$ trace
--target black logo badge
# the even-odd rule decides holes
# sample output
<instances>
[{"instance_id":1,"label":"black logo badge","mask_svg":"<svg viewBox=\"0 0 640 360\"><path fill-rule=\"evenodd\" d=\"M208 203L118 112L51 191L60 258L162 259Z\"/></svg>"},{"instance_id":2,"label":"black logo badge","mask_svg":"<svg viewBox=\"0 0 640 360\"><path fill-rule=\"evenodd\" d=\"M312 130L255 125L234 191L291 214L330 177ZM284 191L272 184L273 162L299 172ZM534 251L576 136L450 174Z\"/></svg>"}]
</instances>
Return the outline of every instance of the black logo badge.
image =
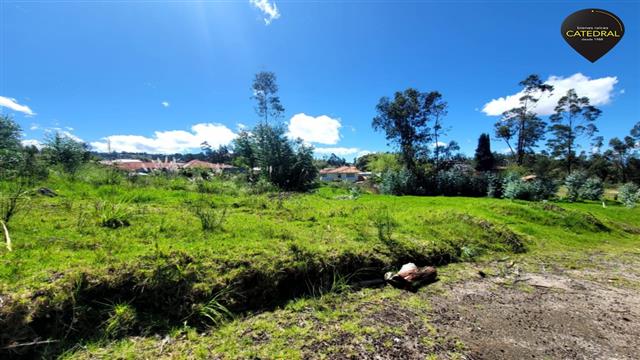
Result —
<instances>
[{"instance_id":1,"label":"black logo badge","mask_svg":"<svg viewBox=\"0 0 640 360\"><path fill-rule=\"evenodd\" d=\"M624 33L624 26L621 20L615 15L608 11L599 9L585 9L573 13L566 18L563 23L561 29L562 35L569 45L588 60L594 62L600 58L613 48L621 39Z\"/></svg>"}]
</instances>

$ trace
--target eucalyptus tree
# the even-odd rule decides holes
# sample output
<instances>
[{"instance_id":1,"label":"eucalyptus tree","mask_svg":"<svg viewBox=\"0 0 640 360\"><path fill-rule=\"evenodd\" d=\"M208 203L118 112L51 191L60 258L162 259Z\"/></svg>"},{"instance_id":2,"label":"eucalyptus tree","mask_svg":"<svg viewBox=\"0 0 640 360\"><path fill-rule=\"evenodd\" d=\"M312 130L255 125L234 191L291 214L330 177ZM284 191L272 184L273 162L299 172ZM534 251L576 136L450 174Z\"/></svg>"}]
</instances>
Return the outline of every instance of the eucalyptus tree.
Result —
<instances>
[{"instance_id":1,"label":"eucalyptus tree","mask_svg":"<svg viewBox=\"0 0 640 360\"><path fill-rule=\"evenodd\" d=\"M601 110L591 105L588 97L579 97L574 89L569 89L565 96L560 98L553 114L549 117L551 124L548 129L551 137L547 142L551 155L564 161L568 175L570 174L576 157L576 149L580 146L576 142L579 138L585 136L590 139L598 130L595 124L596 119L601 115Z\"/></svg>"},{"instance_id":2,"label":"eucalyptus tree","mask_svg":"<svg viewBox=\"0 0 640 360\"><path fill-rule=\"evenodd\" d=\"M262 122L268 124L270 119L273 120L280 120L282 117L285 110L278 95L278 88L276 75L272 72L263 71L256 74L252 86L253 94L252 98L256 100L257 102L255 109Z\"/></svg>"},{"instance_id":3,"label":"eucalyptus tree","mask_svg":"<svg viewBox=\"0 0 640 360\"><path fill-rule=\"evenodd\" d=\"M546 124L537 114L535 110L538 101L546 94L550 94L553 90L553 86L546 84L540 79L538 75L532 74L518 84L522 87L522 95L519 99L519 106L506 111L502 115L501 119L495 123L495 135L504 140L511 151L515 155L517 164L522 165L526 153L531 151L544 136ZM515 140L515 144L510 143Z\"/></svg>"}]
</instances>

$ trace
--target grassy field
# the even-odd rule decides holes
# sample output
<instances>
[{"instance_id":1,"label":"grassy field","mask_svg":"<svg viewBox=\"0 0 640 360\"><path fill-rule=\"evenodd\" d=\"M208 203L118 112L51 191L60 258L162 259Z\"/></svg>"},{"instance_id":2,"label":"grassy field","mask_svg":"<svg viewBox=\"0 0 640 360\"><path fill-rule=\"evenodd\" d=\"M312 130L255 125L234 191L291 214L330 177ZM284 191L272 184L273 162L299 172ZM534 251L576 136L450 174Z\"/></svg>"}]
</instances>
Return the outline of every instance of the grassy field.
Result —
<instances>
[{"instance_id":1,"label":"grassy field","mask_svg":"<svg viewBox=\"0 0 640 360\"><path fill-rule=\"evenodd\" d=\"M377 277L405 262L440 265L516 256L534 259L562 255L567 262L576 254L597 251L615 255L637 248L640 237L640 211L608 202L606 208L599 203L538 203L481 198L401 197L366 194L354 197L344 188L323 186L307 194L274 193L254 194L252 189L234 181L193 182L183 178L144 177L134 182L115 179L105 170L91 170L74 181L53 177L44 185L58 193L57 197L33 195L10 223L14 251L0 250L0 316L3 324L0 337L4 347L47 338L56 342L20 349L22 355L56 356L83 342L97 347L116 340L109 351L135 356L144 342L155 342L154 334L192 340L208 328L218 328L202 341L182 343L185 357L202 347L203 351L247 357L280 353L284 357L298 357L317 316L341 328L351 328L355 337L363 332L387 331L375 326L360 326L361 312L355 309L373 307L381 298L400 296L392 289L341 294L348 285ZM269 341L252 347L240 333L250 328L272 334ZM279 326L283 319L301 319L299 326ZM117 340L132 336L148 336L145 341ZM441 277L454 276L456 267L449 266ZM256 317L251 314L272 309L280 309ZM326 305L344 301L344 308Z\"/></svg>"}]
</instances>

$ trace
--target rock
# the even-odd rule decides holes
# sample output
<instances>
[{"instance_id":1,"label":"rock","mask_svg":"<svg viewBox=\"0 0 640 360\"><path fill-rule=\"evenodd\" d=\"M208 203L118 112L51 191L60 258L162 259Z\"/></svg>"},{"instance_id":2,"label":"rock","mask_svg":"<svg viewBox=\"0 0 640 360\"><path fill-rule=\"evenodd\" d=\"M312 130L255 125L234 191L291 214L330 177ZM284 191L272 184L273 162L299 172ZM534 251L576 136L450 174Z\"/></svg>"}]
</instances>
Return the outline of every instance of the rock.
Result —
<instances>
[{"instance_id":1,"label":"rock","mask_svg":"<svg viewBox=\"0 0 640 360\"><path fill-rule=\"evenodd\" d=\"M50 189L45 187L42 187L38 189L38 193L44 196L53 197L58 196L58 194L54 191Z\"/></svg>"}]
</instances>

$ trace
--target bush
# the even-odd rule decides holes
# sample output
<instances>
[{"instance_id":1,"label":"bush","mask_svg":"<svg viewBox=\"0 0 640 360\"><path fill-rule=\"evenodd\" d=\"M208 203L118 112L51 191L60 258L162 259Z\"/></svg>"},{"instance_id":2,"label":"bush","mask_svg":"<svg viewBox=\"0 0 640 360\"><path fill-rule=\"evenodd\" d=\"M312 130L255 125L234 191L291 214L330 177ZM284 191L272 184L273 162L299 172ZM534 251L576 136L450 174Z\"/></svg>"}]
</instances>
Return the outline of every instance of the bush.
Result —
<instances>
[{"instance_id":1,"label":"bush","mask_svg":"<svg viewBox=\"0 0 640 360\"><path fill-rule=\"evenodd\" d=\"M387 171L382 175L381 192L384 194L401 195L416 194L417 182L414 176L406 168L399 171Z\"/></svg>"},{"instance_id":2,"label":"bush","mask_svg":"<svg viewBox=\"0 0 640 360\"><path fill-rule=\"evenodd\" d=\"M249 193L251 194L257 195L272 192L277 192L278 188L270 182L267 178L262 177L257 181L251 185Z\"/></svg>"},{"instance_id":3,"label":"bush","mask_svg":"<svg viewBox=\"0 0 640 360\"><path fill-rule=\"evenodd\" d=\"M537 201L551 198L557 193L557 185L554 181L546 179L538 179L527 181L522 180L519 175L512 173L506 176L503 183L503 197L509 199L519 199L524 200Z\"/></svg>"},{"instance_id":4,"label":"bush","mask_svg":"<svg viewBox=\"0 0 640 360\"><path fill-rule=\"evenodd\" d=\"M565 179L565 185L567 189L567 193L566 197L568 201L575 201L579 200L580 196L580 191L586 181L587 177L586 173L580 171L576 171L568 175Z\"/></svg>"},{"instance_id":5,"label":"bush","mask_svg":"<svg viewBox=\"0 0 640 360\"><path fill-rule=\"evenodd\" d=\"M214 231L221 228L226 218L227 211L226 207L219 211L209 205L203 203L195 206L193 210L194 214L198 217L201 223L202 230L206 232Z\"/></svg>"},{"instance_id":6,"label":"bush","mask_svg":"<svg viewBox=\"0 0 640 360\"><path fill-rule=\"evenodd\" d=\"M586 172L576 171L565 178L565 185L567 188L567 200L571 201L586 200L599 200L604 193L604 184L596 177L588 178Z\"/></svg>"},{"instance_id":7,"label":"bush","mask_svg":"<svg viewBox=\"0 0 640 360\"><path fill-rule=\"evenodd\" d=\"M483 175L477 175L472 167L462 164L458 164L445 171L441 171L436 175L435 192L436 195L454 196L469 196L473 197L478 196L485 196L487 192L487 177Z\"/></svg>"},{"instance_id":8,"label":"bush","mask_svg":"<svg viewBox=\"0 0 640 360\"><path fill-rule=\"evenodd\" d=\"M637 185L633 183L626 183L621 186L618 191L618 198L626 207L631 208L635 207L637 202L640 200L640 191Z\"/></svg>"},{"instance_id":9,"label":"bush","mask_svg":"<svg viewBox=\"0 0 640 360\"><path fill-rule=\"evenodd\" d=\"M487 196L491 198L501 198L503 193L503 179L497 174L491 173L487 175Z\"/></svg>"},{"instance_id":10,"label":"bush","mask_svg":"<svg viewBox=\"0 0 640 360\"><path fill-rule=\"evenodd\" d=\"M604 184L599 178L593 177L586 180L580 191L580 198L587 200L600 200L604 194Z\"/></svg>"}]
</instances>

